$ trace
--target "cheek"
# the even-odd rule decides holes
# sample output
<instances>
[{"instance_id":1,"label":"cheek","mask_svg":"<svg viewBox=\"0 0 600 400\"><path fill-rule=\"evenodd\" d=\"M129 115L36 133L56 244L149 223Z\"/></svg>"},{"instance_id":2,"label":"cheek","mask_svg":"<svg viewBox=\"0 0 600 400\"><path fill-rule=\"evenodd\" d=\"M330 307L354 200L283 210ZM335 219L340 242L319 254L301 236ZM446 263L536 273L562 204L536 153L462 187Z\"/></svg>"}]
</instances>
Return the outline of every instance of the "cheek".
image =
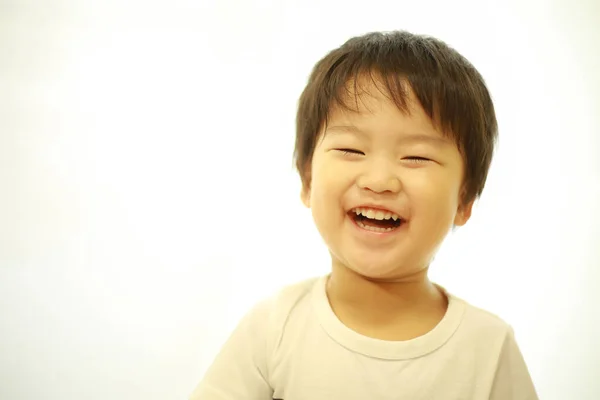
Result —
<instances>
[{"instance_id":1,"label":"cheek","mask_svg":"<svg viewBox=\"0 0 600 400\"><path fill-rule=\"evenodd\" d=\"M327 194L330 189L328 183L331 182L331 175L325 166L321 157L315 155L312 165L311 172L311 207L314 213L319 206L323 204L323 199L329 195Z\"/></svg>"},{"instance_id":2,"label":"cheek","mask_svg":"<svg viewBox=\"0 0 600 400\"><path fill-rule=\"evenodd\" d=\"M338 191L348 183L349 179L349 172L347 166L345 167L344 163L326 156L324 155L316 155L312 165L312 181L314 189L319 192L324 191L329 192Z\"/></svg>"},{"instance_id":3,"label":"cheek","mask_svg":"<svg viewBox=\"0 0 600 400\"><path fill-rule=\"evenodd\" d=\"M454 177L443 174L431 174L427 175L423 174L422 176L416 176L405 182L405 189L412 205L417 212L425 212L441 222L446 219L452 219L457 207L458 191L458 185L455 181Z\"/></svg>"},{"instance_id":4,"label":"cheek","mask_svg":"<svg viewBox=\"0 0 600 400\"><path fill-rule=\"evenodd\" d=\"M339 224L339 219L345 215L344 207L347 194L353 186L353 181L351 175L348 170L342 163L330 159L317 157L313 163L312 174L311 197L310 199L313 216L319 225Z\"/></svg>"},{"instance_id":5,"label":"cheek","mask_svg":"<svg viewBox=\"0 0 600 400\"><path fill-rule=\"evenodd\" d=\"M311 198L311 207L317 212L324 209L330 209L338 204L339 204L342 192L339 188L339 185L335 185L333 181L326 176L320 175L316 175L312 181Z\"/></svg>"}]
</instances>

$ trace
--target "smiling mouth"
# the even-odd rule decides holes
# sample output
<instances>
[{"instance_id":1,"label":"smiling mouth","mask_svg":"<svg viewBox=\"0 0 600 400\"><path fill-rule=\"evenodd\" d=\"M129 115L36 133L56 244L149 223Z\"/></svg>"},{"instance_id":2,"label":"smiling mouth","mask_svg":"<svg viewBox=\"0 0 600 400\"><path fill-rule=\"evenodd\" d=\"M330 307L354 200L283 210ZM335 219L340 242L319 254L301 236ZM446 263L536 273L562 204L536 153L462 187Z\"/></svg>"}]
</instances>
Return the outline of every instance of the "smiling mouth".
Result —
<instances>
[{"instance_id":1,"label":"smiling mouth","mask_svg":"<svg viewBox=\"0 0 600 400\"><path fill-rule=\"evenodd\" d=\"M390 232L401 226L405 222L399 216L390 212L379 211L361 208L357 208L348 212L348 216L356 223L356 225L363 229L381 233L386 232Z\"/></svg>"}]
</instances>

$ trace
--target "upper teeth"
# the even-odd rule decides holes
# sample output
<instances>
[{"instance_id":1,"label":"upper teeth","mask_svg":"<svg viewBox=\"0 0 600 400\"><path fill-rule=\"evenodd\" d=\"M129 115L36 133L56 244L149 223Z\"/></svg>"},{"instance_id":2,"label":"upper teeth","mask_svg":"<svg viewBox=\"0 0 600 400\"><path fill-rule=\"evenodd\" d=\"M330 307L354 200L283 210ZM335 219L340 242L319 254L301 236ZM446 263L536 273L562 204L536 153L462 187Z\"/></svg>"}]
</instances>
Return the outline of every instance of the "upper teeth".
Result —
<instances>
[{"instance_id":1,"label":"upper teeth","mask_svg":"<svg viewBox=\"0 0 600 400\"><path fill-rule=\"evenodd\" d=\"M357 208L352 211L358 215L362 215L368 218L377 220L392 219L395 221L401 218L396 214L391 212L387 212L379 210L375 210L367 208Z\"/></svg>"}]
</instances>

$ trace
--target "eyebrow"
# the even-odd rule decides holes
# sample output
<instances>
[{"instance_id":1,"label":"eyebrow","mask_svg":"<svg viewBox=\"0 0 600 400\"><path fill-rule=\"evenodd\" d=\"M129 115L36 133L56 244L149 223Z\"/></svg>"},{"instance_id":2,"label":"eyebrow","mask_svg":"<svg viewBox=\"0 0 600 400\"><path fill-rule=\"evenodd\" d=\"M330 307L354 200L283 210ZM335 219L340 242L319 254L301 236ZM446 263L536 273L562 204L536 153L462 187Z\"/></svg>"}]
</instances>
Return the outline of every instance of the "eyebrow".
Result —
<instances>
[{"instance_id":1,"label":"eyebrow","mask_svg":"<svg viewBox=\"0 0 600 400\"><path fill-rule=\"evenodd\" d=\"M411 133L407 134L402 134L402 142L426 142L435 145L446 145L451 144L451 141L447 138L439 136L434 136L426 134L420 133ZM337 125L335 126L328 126L326 131L334 131L331 133L351 133L356 134L360 136L368 136L367 132L364 131L357 127L353 125Z\"/></svg>"}]
</instances>

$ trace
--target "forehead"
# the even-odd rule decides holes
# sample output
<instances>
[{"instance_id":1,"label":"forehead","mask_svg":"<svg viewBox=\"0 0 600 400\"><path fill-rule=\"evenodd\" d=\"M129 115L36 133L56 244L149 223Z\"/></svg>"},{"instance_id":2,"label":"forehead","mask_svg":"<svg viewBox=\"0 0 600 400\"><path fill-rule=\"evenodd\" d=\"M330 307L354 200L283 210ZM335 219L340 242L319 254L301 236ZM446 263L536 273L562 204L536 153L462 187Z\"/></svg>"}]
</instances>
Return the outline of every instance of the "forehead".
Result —
<instances>
[{"instance_id":1,"label":"forehead","mask_svg":"<svg viewBox=\"0 0 600 400\"><path fill-rule=\"evenodd\" d=\"M329 134L338 133L353 134L361 136L372 134L384 134L394 136L410 136L414 138L418 136L434 138L442 142L448 141L447 136L442 133L423 109L409 85L404 88L402 102L395 99L380 85L373 83L356 85L350 82L342 97L330 106L327 120L322 129Z\"/></svg>"}]
</instances>

